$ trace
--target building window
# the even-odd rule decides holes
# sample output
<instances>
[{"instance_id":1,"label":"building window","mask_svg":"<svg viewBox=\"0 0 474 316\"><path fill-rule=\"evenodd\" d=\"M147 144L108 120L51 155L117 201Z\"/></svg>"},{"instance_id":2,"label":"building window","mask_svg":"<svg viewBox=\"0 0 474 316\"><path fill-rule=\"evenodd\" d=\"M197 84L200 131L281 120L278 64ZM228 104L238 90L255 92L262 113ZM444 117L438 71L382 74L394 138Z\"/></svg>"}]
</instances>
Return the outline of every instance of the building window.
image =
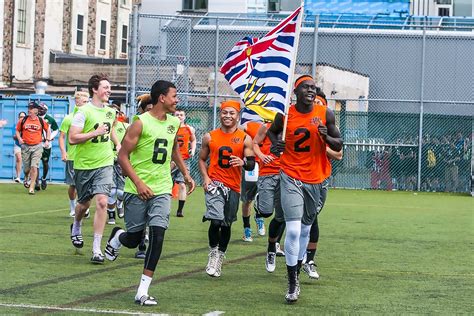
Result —
<instances>
[{"instance_id":1,"label":"building window","mask_svg":"<svg viewBox=\"0 0 474 316\"><path fill-rule=\"evenodd\" d=\"M106 46L107 30L107 22L103 20L101 20L100 31L100 44L99 49L104 50L106 50Z\"/></svg>"},{"instance_id":2,"label":"building window","mask_svg":"<svg viewBox=\"0 0 474 316\"><path fill-rule=\"evenodd\" d=\"M26 44L26 38L27 18L27 0L20 0L18 4L18 18L17 39L17 43L22 44Z\"/></svg>"},{"instance_id":3,"label":"building window","mask_svg":"<svg viewBox=\"0 0 474 316\"><path fill-rule=\"evenodd\" d=\"M280 10L280 0L268 0L268 12L279 12Z\"/></svg>"},{"instance_id":4,"label":"building window","mask_svg":"<svg viewBox=\"0 0 474 316\"><path fill-rule=\"evenodd\" d=\"M128 4L128 0L121 0L120 2L121 6L127 6Z\"/></svg>"},{"instance_id":5,"label":"building window","mask_svg":"<svg viewBox=\"0 0 474 316\"><path fill-rule=\"evenodd\" d=\"M83 36L84 20L84 16L79 14L77 16L77 20L76 43L78 46L82 46L83 44Z\"/></svg>"},{"instance_id":6,"label":"building window","mask_svg":"<svg viewBox=\"0 0 474 316\"><path fill-rule=\"evenodd\" d=\"M127 50L128 32L128 27L127 25L123 25L122 27L121 48L121 53L126 54L127 54Z\"/></svg>"},{"instance_id":7,"label":"building window","mask_svg":"<svg viewBox=\"0 0 474 316\"><path fill-rule=\"evenodd\" d=\"M183 0L183 10L200 11L207 11L208 7L208 0Z\"/></svg>"},{"instance_id":8,"label":"building window","mask_svg":"<svg viewBox=\"0 0 474 316\"><path fill-rule=\"evenodd\" d=\"M444 7L440 8L438 8L438 16L447 17L451 16L450 15L450 8Z\"/></svg>"}]
</instances>

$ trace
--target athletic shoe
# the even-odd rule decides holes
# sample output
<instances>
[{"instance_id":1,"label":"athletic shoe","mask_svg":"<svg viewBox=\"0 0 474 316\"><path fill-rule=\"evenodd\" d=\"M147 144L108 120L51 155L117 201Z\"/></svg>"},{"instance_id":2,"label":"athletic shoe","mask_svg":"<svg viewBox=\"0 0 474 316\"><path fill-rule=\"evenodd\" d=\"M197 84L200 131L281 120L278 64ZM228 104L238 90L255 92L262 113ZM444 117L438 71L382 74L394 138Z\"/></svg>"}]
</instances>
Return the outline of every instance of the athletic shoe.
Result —
<instances>
[{"instance_id":1,"label":"athletic shoe","mask_svg":"<svg viewBox=\"0 0 474 316\"><path fill-rule=\"evenodd\" d=\"M41 190L40 183L39 185L38 180L35 184L35 188L33 188L37 191L40 191Z\"/></svg>"},{"instance_id":2,"label":"athletic shoe","mask_svg":"<svg viewBox=\"0 0 474 316\"><path fill-rule=\"evenodd\" d=\"M222 268L224 257L225 259L225 252L219 251L218 250L218 254L216 267L216 271L214 275L214 277L220 277L221 275Z\"/></svg>"},{"instance_id":3,"label":"athletic shoe","mask_svg":"<svg viewBox=\"0 0 474 316\"><path fill-rule=\"evenodd\" d=\"M276 248L276 256L279 257L284 257L285 255L284 251L281 248L279 243L277 243L275 244Z\"/></svg>"},{"instance_id":4,"label":"athletic shoe","mask_svg":"<svg viewBox=\"0 0 474 316\"><path fill-rule=\"evenodd\" d=\"M272 273L275 271L276 265L276 254L273 252L268 252L266 257L266 261L265 263L267 272Z\"/></svg>"},{"instance_id":5,"label":"athletic shoe","mask_svg":"<svg viewBox=\"0 0 474 316\"><path fill-rule=\"evenodd\" d=\"M109 217L107 221L107 224L111 225L115 225L116 224L115 217L115 213L108 213Z\"/></svg>"},{"instance_id":6,"label":"athletic shoe","mask_svg":"<svg viewBox=\"0 0 474 316\"><path fill-rule=\"evenodd\" d=\"M303 271L312 279L319 279L319 275L316 269L316 265L314 261L310 261L309 263L305 263L303 266Z\"/></svg>"},{"instance_id":7,"label":"athletic shoe","mask_svg":"<svg viewBox=\"0 0 474 316\"><path fill-rule=\"evenodd\" d=\"M118 208L117 206L117 214L119 218L123 218L124 216L124 207Z\"/></svg>"},{"instance_id":8,"label":"athletic shoe","mask_svg":"<svg viewBox=\"0 0 474 316\"><path fill-rule=\"evenodd\" d=\"M111 245L111 240L117 236L118 237L124 230L119 227L114 227L108 240L105 249L105 254L106 258L110 261L115 261L119 255L119 251L120 247L116 248Z\"/></svg>"},{"instance_id":9,"label":"athletic shoe","mask_svg":"<svg viewBox=\"0 0 474 316\"><path fill-rule=\"evenodd\" d=\"M262 217L256 218L258 217L255 217L256 225L257 223L258 235L261 236L265 236L266 233L264 219Z\"/></svg>"},{"instance_id":10,"label":"athletic shoe","mask_svg":"<svg viewBox=\"0 0 474 316\"><path fill-rule=\"evenodd\" d=\"M146 251L138 250L135 254L135 258L138 259L145 259L146 253Z\"/></svg>"},{"instance_id":11,"label":"athletic shoe","mask_svg":"<svg viewBox=\"0 0 474 316\"><path fill-rule=\"evenodd\" d=\"M14 179L14 182L19 183L21 182L20 177L19 179L18 177Z\"/></svg>"},{"instance_id":12,"label":"athletic shoe","mask_svg":"<svg viewBox=\"0 0 474 316\"><path fill-rule=\"evenodd\" d=\"M41 188L42 190L46 190L47 186L47 180L45 179L41 179Z\"/></svg>"},{"instance_id":13,"label":"athletic shoe","mask_svg":"<svg viewBox=\"0 0 474 316\"><path fill-rule=\"evenodd\" d=\"M30 184L28 180L26 178L23 182L24 187L28 189L30 188Z\"/></svg>"},{"instance_id":14,"label":"athletic shoe","mask_svg":"<svg viewBox=\"0 0 474 316\"><path fill-rule=\"evenodd\" d=\"M135 303L140 305L143 306L153 306L158 304L155 298L151 296L147 295L144 295L139 298L135 297Z\"/></svg>"},{"instance_id":15,"label":"athletic shoe","mask_svg":"<svg viewBox=\"0 0 474 316\"><path fill-rule=\"evenodd\" d=\"M35 191L32 189L29 190L29 195L35 195Z\"/></svg>"},{"instance_id":16,"label":"athletic shoe","mask_svg":"<svg viewBox=\"0 0 474 316\"><path fill-rule=\"evenodd\" d=\"M286 301L291 304L292 303L296 302L298 300L299 284L297 284L297 277L295 272L294 275L292 275L288 274L288 288L287 292L285 296Z\"/></svg>"},{"instance_id":17,"label":"athletic shoe","mask_svg":"<svg viewBox=\"0 0 474 316\"><path fill-rule=\"evenodd\" d=\"M252 232L251 228L246 227L245 229L244 227L244 236L242 238L244 242L251 242L253 241Z\"/></svg>"},{"instance_id":18,"label":"athletic shoe","mask_svg":"<svg viewBox=\"0 0 474 316\"><path fill-rule=\"evenodd\" d=\"M211 247L209 253L208 257L209 257L207 266L206 267L206 273L210 276L214 276L214 275L216 272L216 268L218 257L218 248L216 247L212 248Z\"/></svg>"},{"instance_id":19,"label":"athletic shoe","mask_svg":"<svg viewBox=\"0 0 474 316\"><path fill-rule=\"evenodd\" d=\"M93 254L90 260L92 264L103 264L104 262L104 255L101 253L93 253Z\"/></svg>"},{"instance_id":20,"label":"athletic shoe","mask_svg":"<svg viewBox=\"0 0 474 316\"><path fill-rule=\"evenodd\" d=\"M181 212L177 212L176 217L184 217L183 213Z\"/></svg>"},{"instance_id":21,"label":"athletic shoe","mask_svg":"<svg viewBox=\"0 0 474 316\"><path fill-rule=\"evenodd\" d=\"M69 216L71 217L75 217L75 210L70 210Z\"/></svg>"},{"instance_id":22,"label":"athletic shoe","mask_svg":"<svg viewBox=\"0 0 474 316\"><path fill-rule=\"evenodd\" d=\"M87 209L85 214L84 217L84 218L89 219L90 217L90 209Z\"/></svg>"},{"instance_id":23,"label":"athletic shoe","mask_svg":"<svg viewBox=\"0 0 474 316\"><path fill-rule=\"evenodd\" d=\"M71 241L74 247L77 248L82 248L84 244L84 243L83 239L82 234L76 235L72 235L73 224L70 225L71 237Z\"/></svg>"}]
</instances>

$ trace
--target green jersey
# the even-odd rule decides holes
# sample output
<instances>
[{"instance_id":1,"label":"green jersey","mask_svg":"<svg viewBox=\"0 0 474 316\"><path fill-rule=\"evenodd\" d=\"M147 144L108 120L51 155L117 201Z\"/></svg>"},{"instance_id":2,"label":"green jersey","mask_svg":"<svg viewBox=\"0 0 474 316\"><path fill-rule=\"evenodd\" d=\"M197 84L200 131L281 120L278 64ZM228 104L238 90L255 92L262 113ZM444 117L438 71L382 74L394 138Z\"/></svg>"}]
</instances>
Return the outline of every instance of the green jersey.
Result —
<instances>
[{"instance_id":1,"label":"green jersey","mask_svg":"<svg viewBox=\"0 0 474 316\"><path fill-rule=\"evenodd\" d=\"M155 195L166 194L171 194L173 184L171 176L170 165L173 147L176 135L180 125L179 119L167 113L166 120L162 121L155 118L148 112L135 117L142 121L142 131L135 149L130 154L130 161L133 168L140 179L153 191ZM130 193L137 194L137 190L133 182L128 178L126 178L124 191Z\"/></svg>"},{"instance_id":2,"label":"green jersey","mask_svg":"<svg viewBox=\"0 0 474 316\"><path fill-rule=\"evenodd\" d=\"M55 131L59 129L58 125L55 119L51 116L47 114L44 117L44 118L51 128L52 131Z\"/></svg>"},{"instance_id":3,"label":"green jersey","mask_svg":"<svg viewBox=\"0 0 474 316\"><path fill-rule=\"evenodd\" d=\"M117 122L114 126L113 128L115 132L119 142L121 143L123 139L128 128L129 124L124 122ZM111 143L114 154L115 159L117 158L118 152L116 151L116 147L114 143L113 142Z\"/></svg>"},{"instance_id":4,"label":"green jersey","mask_svg":"<svg viewBox=\"0 0 474 316\"><path fill-rule=\"evenodd\" d=\"M73 114L73 113L70 114L66 115L63 120L59 129L61 133L62 132L66 134L66 138L65 141L66 143L68 160L73 161L74 161L75 147L77 145L73 145L69 144L68 135L69 130L72 122Z\"/></svg>"},{"instance_id":5,"label":"green jersey","mask_svg":"<svg viewBox=\"0 0 474 316\"><path fill-rule=\"evenodd\" d=\"M74 169L81 170L90 170L113 165L114 159L113 151L112 149L110 135L115 118L115 112L112 108L105 106L101 108L95 106L90 102L77 109L77 111L74 115L73 122L76 120L76 116L83 116L84 122L82 133L88 133L97 129L100 125L104 124L108 126L108 133L90 139L83 143L77 144L74 159Z\"/></svg>"}]
</instances>

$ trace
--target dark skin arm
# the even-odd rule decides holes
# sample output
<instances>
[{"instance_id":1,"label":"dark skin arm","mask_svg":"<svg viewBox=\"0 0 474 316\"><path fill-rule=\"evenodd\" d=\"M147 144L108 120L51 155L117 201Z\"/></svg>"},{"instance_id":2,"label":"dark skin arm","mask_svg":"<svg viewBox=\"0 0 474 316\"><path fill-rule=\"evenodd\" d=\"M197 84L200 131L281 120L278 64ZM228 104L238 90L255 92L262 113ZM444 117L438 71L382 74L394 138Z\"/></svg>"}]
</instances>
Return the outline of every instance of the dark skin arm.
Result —
<instances>
[{"instance_id":1,"label":"dark skin arm","mask_svg":"<svg viewBox=\"0 0 474 316\"><path fill-rule=\"evenodd\" d=\"M335 121L335 117L334 113L331 109L327 108L326 113L326 127L320 123L318 127L318 131L320 135L323 140L329 147L331 149L337 152L342 150L343 143L340 132L336 126Z\"/></svg>"},{"instance_id":2,"label":"dark skin arm","mask_svg":"<svg viewBox=\"0 0 474 316\"><path fill-rule=\"evenodd\" d=\"M271 126L269 127L267 131L267 135L269 138L272 144L270 150L270 152L277 156L281 156L279 155L284 151L285 145L285 141L281 140L278 139L278 135L283 131L284 121L284 117L282 114L278 113L275 117L275 119Z\"/></svg>"}]
</instances>

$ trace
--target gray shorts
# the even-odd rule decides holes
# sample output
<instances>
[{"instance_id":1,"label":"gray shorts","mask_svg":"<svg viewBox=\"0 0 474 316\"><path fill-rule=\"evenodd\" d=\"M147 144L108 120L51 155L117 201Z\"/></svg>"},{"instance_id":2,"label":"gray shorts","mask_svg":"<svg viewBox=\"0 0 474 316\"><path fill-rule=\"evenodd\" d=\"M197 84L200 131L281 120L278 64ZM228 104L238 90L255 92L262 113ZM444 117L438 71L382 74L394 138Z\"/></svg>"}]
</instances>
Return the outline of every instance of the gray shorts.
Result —
<instances>
[{"instance_id":1,"label":"gray shorts","mask_svg":"<svg viewBox=\"0 0 474 316\"><path fill-rule=\"evenodd\" d=\"M242 169L241 191L240 201L244 202L249 202L255 200L255 197L257 193L257 182L249 182L245 180L245 178L244 169Z\"/></svg>"},{"instance_id":2,"label":"gray shorts","mask_svg":"<svg viewBox=\"0 0 474 316\"><path fill-rule=\"evenodd\" d=\"M181 172L178 167L175 167L171 172L172 179L174 183L185 183L183 174ZM187 160L183 161L185 162L186 168L188 171L189 173L189 164Z\"/></svg>"},{"instance_id":3,"label":"gray shorts","mask_svg":"<svg viewBox=\"0 0 474 316\"><path fill-rule=\"evenodd\" d=\"M260 176L257 183L258 191L258 195L256 199L256 206L258 210L261 214L269 215L273 214L274 209L275 211L275 215L274 217L277 221L282 222L286 219L284 219L283 211L281 206L280 183L280 174L272 175Z\"/></svg>"},{"instance_id":4,"label":"gray shorts","mask_svg":"<svg viewBox=\"0 0 474 316\"><path fill-rule=\"evenodd\" d=\"M113 177L113 181L114 183L112 187L123 191L125 184L125 178L122 174L122 169L118 163L119 162L115 162L113 166L113 173L114 171Z\"/></svg>"},{"instance_id":5,"label":"gray shorts","mask_svg":"<svg viewBox=\"0 0 474 316\"><path fill-rule=\"evenodd\" d=\"M100 168L89 170L74 170L74 177L77 193L77 200L80 204L91 200L94 195L99 194L103 194L109 196L113 183L113 166L106 166Z\"/></svg>"},{"instance_id":6,"label":"gray shorts","mask_svg":"<svg viewBox=\"0 0 474 316\"><path fill-rule=\"evenodd\" d=\"M65 183L70 186L75 186L74 175L74 170L73 166L74 162L75 161L69 160L66 161L65 172Z\"/></svg>"},{"instance_id":7,"label":"gray shorts","mask_svg":"<svg viewBox=\"0 0 474 316\"><path fill-rule=\"evenodd\" d=\"M42 143L40 143L36 145L32 145L22 144L21 147L21 153L23 165L23 169L29 171L32 167L39 168L39 165L43 151L43 147Z\"/></svg>"},{"instance_id":8,"label":"gray shorts","mask_svg":"<svg viewBox=\"0 0 474 316\"><path fill-rule=\"evenodd\" d=\"M320 199L322 183L318 184L311 184L302 182L287 175L281 171L280 173L281 201L285 219L285 221L300 221L306 225L312 225L317 215L317 207Z\"/></svg>"},{"instance_id":9,"label":"gray shorts","mask_svg":"<svg viewBox=\"0 0 474 316\"><path fill-rule=\"evenodd\" d=\"M156 195L145 201L140 199L138 195L126 192L124 194L124 206L125 214L124 221L128 232L138 232L144 230L148 226L157 226L166 229L168 228L171 203L171 194L166 194Z\"/></svg>"},{"instance_id":10,"label":"gray shorts","mask_svg":"<svg viewBox=\"0 0 474 316\"><path fill-rule=\"evenodd\" d=\"M219 189L213 194L209 192L205 192L205 196L206 212L203 218L203 221L210 220L217 220L222 221L222 226L230 226L233 222L237 220L237 214L239 206L239 193L232 190L228 190L227 194L224 194L223 190Z\"/></svg>"},{"instance_id":11,"label":"gray shorts","mask_svg":"<svg viewBox=\"0 0 474 316\"><path fill-rule=\"evenodd\" d=\"M321 183L320 198L318 204L317 211L317 215L319 215L322 211L324 207L327 197L329 186L329 178L327 178Z\"/></svg>"}]
</instances>

